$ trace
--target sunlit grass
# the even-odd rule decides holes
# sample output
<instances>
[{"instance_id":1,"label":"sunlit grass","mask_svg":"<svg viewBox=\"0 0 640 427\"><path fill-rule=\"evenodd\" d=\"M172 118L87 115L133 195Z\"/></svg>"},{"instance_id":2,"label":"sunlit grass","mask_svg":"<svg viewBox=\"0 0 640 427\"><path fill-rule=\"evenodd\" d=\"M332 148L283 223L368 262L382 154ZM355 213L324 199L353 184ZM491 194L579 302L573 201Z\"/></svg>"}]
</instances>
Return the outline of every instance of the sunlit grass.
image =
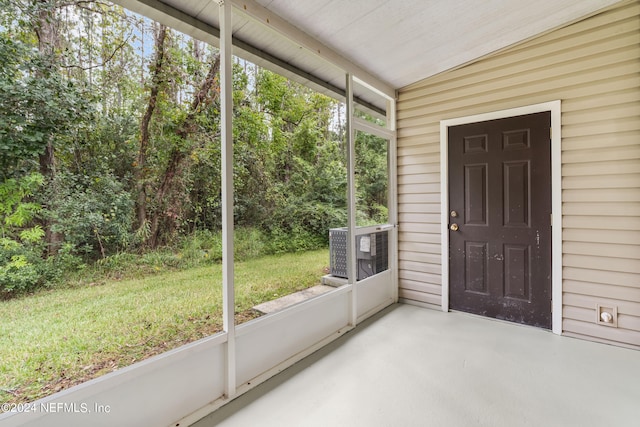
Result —
<instances>
[{"instance_id":1,"label":"sunlit grass","mask_svg":"<svg viewBox=\"0 0 640 427\"><path fill-rule=\"evenodd\" d=\"M0 402L22 402L36 399L175 347L214 334L222 329L222 276L220 264L181 271L164 273L142 278L103 282L99 285L52 290L14 300L0 302ZM240 321L253 317L251 309L254 305L318 284L328 261L326 249L304 253L270 256L239 263L235 265L236 312Z\"/></svg>"}]
</instances>

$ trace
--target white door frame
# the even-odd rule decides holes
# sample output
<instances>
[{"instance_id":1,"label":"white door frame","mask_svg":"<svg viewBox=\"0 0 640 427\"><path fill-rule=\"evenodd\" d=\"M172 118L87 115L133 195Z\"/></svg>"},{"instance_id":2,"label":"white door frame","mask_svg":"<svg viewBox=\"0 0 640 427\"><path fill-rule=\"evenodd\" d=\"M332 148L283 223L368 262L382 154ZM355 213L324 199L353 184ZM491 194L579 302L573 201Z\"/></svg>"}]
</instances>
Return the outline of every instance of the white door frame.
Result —
<instances>
[{"instance_id":1,"label":"white door frame","mask_svg":"<svg viewBox=\"0 0 640 427\"><path fill-rule=\"evenodd\" d=\"M552 331L556 334L562 334L562 222L561 167L561 100L543 103L440 121L440 149L441 157L440 161L441 187L441 239L442 289L441 308L444 312L449 310L449 240L448 225L449 221L448 178L448 127L503 118L549 111L551 115L551 162L552 224Z\"/></svg>"}]
</instances>

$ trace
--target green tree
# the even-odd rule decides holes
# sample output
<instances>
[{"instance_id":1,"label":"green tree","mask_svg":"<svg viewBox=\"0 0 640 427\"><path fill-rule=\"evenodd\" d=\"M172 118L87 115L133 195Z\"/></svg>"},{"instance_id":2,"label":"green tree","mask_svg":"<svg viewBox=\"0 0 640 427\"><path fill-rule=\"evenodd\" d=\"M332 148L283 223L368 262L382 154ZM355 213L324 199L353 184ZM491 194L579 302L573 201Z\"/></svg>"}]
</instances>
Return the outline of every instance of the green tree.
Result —
<instances>
[{"instance_id":1,"label":"green tree","mask_svg":"<svg viewBox=\"0 0 640 427\"><path fill-rule=\"evenodd\" d=\"M132 250L126 243L143 242L137 251L175 243L187 234L221 226L218 50L105 2L48 0L0 0L0 108L10 113L0 117L0 178L22 177L38 170L45 179L41 188L22 202L39 201L42 209L27 227L39 220L45 231L57 232L61 243L87 259L97 259L120 250ZM344 135L336 121L337 102L267 70L238 59L233 66L235 206L235 220L239 226L259 229L275 251L297 250L326 244L328 228L346 225L346 176ZM359 214L366 222L382 220L386 203L386 146L358 137L357 181ZM110 215L116 206L116 218Z\"/></svg>"},{"instance_id":2,"label":"green tree","mask_svg":"<svg viewBox=\"0 0 640 427\"><path fill-rule=\"evenodd\" d=\"M271 202L270 208L263 220L263 228L272 236L273 251L301 250L326 245L329 228L346 225L346 178L345 157L339 137L329 130L336 102L307 88L266 70L261 70L257 75L255 101L268 127L268 151L261 156L270 185L265 187L266 196L260 197Z\"/></svg>"},{"instance_id":3,"label":"green tree","mask_svg":"<svg viewBox=\"0 0 640 427\"><path fill-rule=\"evenodd\" d=\"M387 140L367 133L357 132L355 143L356 149L356 183L358 212L364 215L363 222L386 223L388 219L387 200L388 185L387 181L388 173Z\"/></svg>"},{"instance_id":4,"label":"green tree","mask_svg":"<svg viewBox=\"0 0 640 427\"><path fill-rule=\"evenodd\" d=\"M68 132L76 125L81 125L83 121L88 119L91 109L91 105L81 87L63 78L52 65L51 59L43 56L26 44L13 38L7 32L0 32L0 110L4 112L0 117L0 177L4 179L15 174L23 173L32 168L51 140Z\"/></svg>"},{"instance_id":5,"label":"green tree","mask_svg":"<svg viewBox=\"0 0 640 427\"><path fill-rule=\"evenodd\" d=\"M152 158L146 157L144 163L149 174L144 182L145 204L145 217L148 221L148 235L147 244L152 248L172 240L188 219L190 202L188 198L193 160L201 149L213 141L218 144L217 132L219 85L218 73L220 62L217 51L211 51L205 58L194 59L183 47L172 31L166 30L165 36L156 38L156 58L153 79L159 79L150 85L150 94L148 106L141 123L141 142L146 140L145 151L151 154ZM140 224L142 195L138 193L138 221ZM195 79L185 79L186 75L195 75Z\"/></svg>"}]
</instances>

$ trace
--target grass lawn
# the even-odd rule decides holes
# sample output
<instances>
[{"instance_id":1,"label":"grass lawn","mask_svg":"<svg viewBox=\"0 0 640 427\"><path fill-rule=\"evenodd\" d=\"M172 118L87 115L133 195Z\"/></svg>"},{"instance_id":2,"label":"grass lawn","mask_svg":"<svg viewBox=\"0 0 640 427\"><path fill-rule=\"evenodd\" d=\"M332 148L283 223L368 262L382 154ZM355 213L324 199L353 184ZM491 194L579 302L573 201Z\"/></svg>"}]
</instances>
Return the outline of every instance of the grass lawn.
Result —
<instances>
[{"instance_id":1,"label":"grass lawn","mask_svg":"<svg viewBox=\"0 0 640 427\"><path fill-rule=\"evenodd\" d=\"M218 332L222 327L221 265L163 273L143 278L104 282L99 285L44 291L31 296L0 302L0 403L15 403L32 401L151 356ZM235 265L236 311L237 322L257 317L251 306L318 284L329 259L327 250L270 256L239 263Z\"/></svg>"}]
</instances>

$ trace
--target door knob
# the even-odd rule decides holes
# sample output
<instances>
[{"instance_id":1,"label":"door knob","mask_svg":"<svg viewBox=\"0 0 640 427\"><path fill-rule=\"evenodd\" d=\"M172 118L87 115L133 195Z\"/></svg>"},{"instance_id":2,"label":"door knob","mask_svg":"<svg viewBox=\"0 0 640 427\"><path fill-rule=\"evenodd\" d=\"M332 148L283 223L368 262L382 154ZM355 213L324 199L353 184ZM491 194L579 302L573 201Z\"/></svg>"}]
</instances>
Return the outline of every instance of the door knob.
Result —
<instances>
[{"instance_id":1,"label":"door knob","mask_svg":"<svg viewBox=\"0 0 640 427\"><path fill-rule=\"evenodd\" d=\"M454 224L451 224L450 229L452 231L458 231L459 227L456 223L452 223Z\"/></svg>"}]
</instances>

